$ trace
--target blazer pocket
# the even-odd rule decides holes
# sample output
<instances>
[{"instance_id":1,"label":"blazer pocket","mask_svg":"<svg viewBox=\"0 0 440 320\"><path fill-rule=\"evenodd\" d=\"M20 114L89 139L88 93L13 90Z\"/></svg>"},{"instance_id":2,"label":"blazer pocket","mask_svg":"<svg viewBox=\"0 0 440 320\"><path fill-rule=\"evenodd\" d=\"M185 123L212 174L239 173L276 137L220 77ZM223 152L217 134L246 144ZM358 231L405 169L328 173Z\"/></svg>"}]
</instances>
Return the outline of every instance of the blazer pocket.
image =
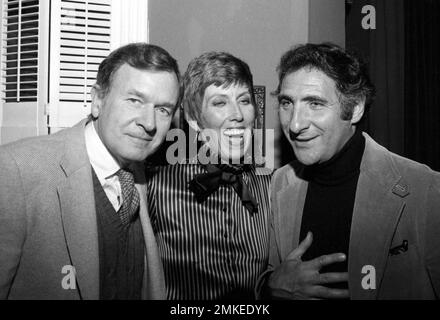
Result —
<instances>
[{"instance_id":1,"label":"blazer pocket","mask_svg":"<svg viewBox=\"0 0 440 320\"><path fill-rule=\"evenodd\" d=\"M393 246L391 247L384 272L381 288L381 298L390 299L401 299L399 298L407 299L411 298L414 293L413 288L417 287L422 269L423 269L417 247L415 245L408 243L404 248L398 247L401 245Z\"/></svg>"}]
</instances>

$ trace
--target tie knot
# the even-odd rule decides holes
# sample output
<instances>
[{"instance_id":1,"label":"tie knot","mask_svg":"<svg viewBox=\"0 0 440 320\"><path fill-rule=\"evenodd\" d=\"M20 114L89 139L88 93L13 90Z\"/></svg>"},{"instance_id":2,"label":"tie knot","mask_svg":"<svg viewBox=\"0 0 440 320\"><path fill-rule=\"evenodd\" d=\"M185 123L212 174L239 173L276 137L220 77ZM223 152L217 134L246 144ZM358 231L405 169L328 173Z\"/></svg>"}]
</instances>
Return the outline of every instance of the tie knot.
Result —
<instances>
[{"instance_id":1,"label":"tie knot","mask_svg":"<svg viewBox=\"0 0 440 320\"><path fill-rule=\"evenodd\" d=\"M129 171L121 168L121 169L116 172L116 174L118 177L121 184L122 185L129 185L134 184L134 178L133 174Z\"/></svg>"}]
</instances>

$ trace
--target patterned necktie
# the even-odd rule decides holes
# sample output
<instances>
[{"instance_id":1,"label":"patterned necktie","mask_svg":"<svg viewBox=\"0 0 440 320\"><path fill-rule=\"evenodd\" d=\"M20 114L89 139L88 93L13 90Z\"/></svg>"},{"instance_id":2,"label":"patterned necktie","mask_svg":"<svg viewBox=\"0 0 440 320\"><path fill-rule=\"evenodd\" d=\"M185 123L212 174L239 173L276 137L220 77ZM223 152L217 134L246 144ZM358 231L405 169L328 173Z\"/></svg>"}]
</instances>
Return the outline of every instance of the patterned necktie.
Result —
<instances>
[{"instance_id":1,"label":"patterned necktie","mask_svg":"<svg viewBox=\"0 0 440 320\"><path fill-rule=\"evenodd\" d=\"M135 186L133 174L131 172L121 169L115 174L118 176L121 187L122 192L123 202L121 207L118 212L120 218L123 226L127 226L131 222L135 216L138 210L140 202L139 194Z\"/></svg>"},{"instance_id":2,"label":"patterned necktie","mask_svg":"<svg viewBox=\"0 0 440 320\"><path fill-rule=\"evenodd\" d=\"M189 182L189 188L195 195L197 202L203 202L213 193L218 189L220 185L231 185L241 199L243 204L250 213L254 213L258 211L258 204L243 179L242 174L244 170L244 167L234 166L223 164L213 165L212 163L205 166L208 172L196 175L193 180Z\"/></svg>"}]
</instances>

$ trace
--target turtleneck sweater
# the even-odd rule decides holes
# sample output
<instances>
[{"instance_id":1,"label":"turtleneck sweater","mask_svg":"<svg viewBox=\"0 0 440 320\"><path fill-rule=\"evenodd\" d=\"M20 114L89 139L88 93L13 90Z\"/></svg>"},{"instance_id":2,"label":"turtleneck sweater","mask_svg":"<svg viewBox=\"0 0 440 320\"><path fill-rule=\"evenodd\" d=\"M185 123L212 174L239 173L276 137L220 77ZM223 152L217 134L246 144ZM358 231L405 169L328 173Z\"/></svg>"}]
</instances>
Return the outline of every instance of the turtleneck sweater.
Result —
<instances>
[{"instance_id":1,"label":"turtleneck sweater","mask_svg":"<svg viewBox=\"0 0 440 320\"><path fill-rule=\"evenodd\" d=\"M365 147L365 139L358 129L338 153L326 162L304 167L304 177L309 182L303 212L300 235L300 241L304 239L308 231L313 232L313 240L312 244L302 257L303 261L311 260L322 255L337 253L344 253L347 257L345 262L333 264L322 268L320 272L348 272L348 255L351 224L361 161ZM328 285L330 287L347 288L347 283Z\"/></svg>"}]
</instances>

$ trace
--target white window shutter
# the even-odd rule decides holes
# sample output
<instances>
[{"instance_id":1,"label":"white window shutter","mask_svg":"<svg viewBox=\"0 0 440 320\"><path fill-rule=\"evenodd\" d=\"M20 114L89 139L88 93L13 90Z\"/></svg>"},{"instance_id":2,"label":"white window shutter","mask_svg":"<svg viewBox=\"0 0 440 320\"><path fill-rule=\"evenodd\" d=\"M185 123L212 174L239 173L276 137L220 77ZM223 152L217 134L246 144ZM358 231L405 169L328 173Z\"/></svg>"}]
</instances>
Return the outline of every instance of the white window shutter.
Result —
<instances>
[{"instance_id":1,"label":"white window shutter","mask_svg":"<svg viewBox=\"0 0 440 320\"><path fill-rule=\"evenodd\" d=\"M5 63L3 68L4 98L5 102L16 102L37 101L38 77L38 60L39 8L38 1L21 1L17 0L15 1L7 1L4 19L5 25L5 32L4 51Z\"/></svg>"},{"instance_id":2,"label":"white window shutter","mask_svg":"<svg viewBox=\"0 0 440 320\"><path fill-rule=\"evenodd\" d=\"M2 115L0 124L1 128L1 143L5 143L29 136L44 134L46 130L44 112L41 108L44 104L44 98L40 94L42 87L41 83L45 76L41 72L45 62L44 38L40 35L46 24L48 7L45 1L33 0L2 0L1 35L2 42L1 47L1 91L2 105L0 109Z\"/></svg>"},{"instance_id":3,"label":"white window shutter","mask_svg":"<svg viewBox=\"0 0 440 320\"><path fill-rule=\"evenodd\" d=\"M89 114L91 101L90 90L96 79L96 74L100 63L111 51L126 43L141 41L148 42L148 0L0 0L1 27L1 65L0 144L28 136L52 133L75 124ZM19 59L14 58L14 50L20 50Z\"/></svg>"},{"instance_id":4,"label":"white window shutter","mask_svg":"<svg viewBox=\"0 0 440 320\"><path fill-rule=\"evenodd\" d=\"M90 93L92 86L95 82L98 67L102 60L110 53L111 23L111 0L52 0L51 19L51 51L50 78L49 127L51 132L73 125L90 113L91 98Z\"/></svg>"}]
</instances>

